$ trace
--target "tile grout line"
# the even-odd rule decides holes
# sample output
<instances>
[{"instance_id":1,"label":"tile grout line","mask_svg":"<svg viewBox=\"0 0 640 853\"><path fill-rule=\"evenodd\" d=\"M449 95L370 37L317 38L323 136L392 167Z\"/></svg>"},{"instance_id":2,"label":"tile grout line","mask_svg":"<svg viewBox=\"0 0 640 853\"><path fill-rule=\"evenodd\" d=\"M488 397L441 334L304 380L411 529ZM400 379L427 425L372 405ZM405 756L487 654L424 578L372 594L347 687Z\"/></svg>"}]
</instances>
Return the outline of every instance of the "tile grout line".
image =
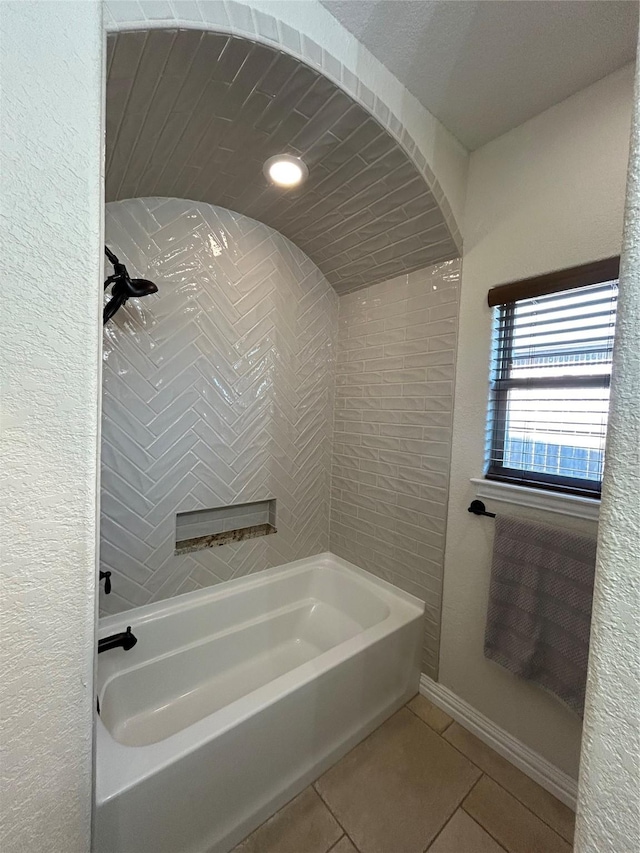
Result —
<instances>
[{"instance_id":1,"label":"tile grout line","mask_svg":"<svg viewBox=\"0 0 640 853\"><path fill-rule=\"evenodd\" d=\"M447 730L454 724L455 720L452 718L450 718L450 721L440 733L439 731L440 736L442 737Z\"/></svg>"},{"instance_id":2,"label":"tile grout line","mask_svg":"<svg viewBox=\"0 0 640 853\"><path fill-rule=\"evenodd\" d=\"M493 835L491 831L484 826L472 815L464 808L464 802L470 795L472 791L470 791L464 799L460 806L460 807L469 818L497 844L500 849L505 851L505 853L510 853L498 839ZM473 787L475 788L482 778L488 774L483 773L479 780Z\"/></svg>"},{"instance_id":3,"label":"tile grout line","mask_svg":"<svg viewBox=\"0 0 640 853\"><path fill-rule=\"evenodd\" d=\"M448 817L423 852L427 853L450 822L456 813L460 809L484 831L490 836L501 849L508 853L507 849L494 837L492 833L464 808L465 802L482 779L486 777L506 793L511 795L525 809L558 837L562 841L571 846L572 842L567 840L541 817L507 789L451 742L443 738L444 733L457 721L452 719L440 733L409 707L409 703L405 703L401 708L385 720L360 743L366 741L380 728L401 710L405 708L426 727L440 738L479 771L480 775L465 794L461 797ZM316 794L343 833L325 853L331 853L345 836L358 853L359 849L331 807L316 786L324 774L323 774L308 785ZM288 805L300 795L296 795L261 824L254 832L273 818ZM241 843L254 833L250 833ZM413 696L409 701L413 701Z\"/></svg>"},{"instance_id":4,"label":"tile grout line","mask_svg":"<svg viewBox=\"0 0 640 853\"><path fill-rule=\"evenodd\" d=\"M463 803L485 774L483 772L482 774L466 795L456 809L437 834L423 853L429 853L433 846L453 819L459 810L463 810L466 815L484 832L492 838L504 853L510 853L497 840L472 816L463 808Z\"/></svg>"},{"instance_id":5,"label":"tile grout line","mask_svg":"<svg viewBox=\"0 0 640 853\"><path fill-rule=\"evenodd\" d=\"M355 843L332 809L326 801L316 786L317 779L311 786L326 808L342 830L344 834L356 850L360 853Z\"/></svg>"},{"instance_id":6,"label":"tile grout line","mask_svg":"<svg viewBox=\"0 0 640 853\"><path fill-rule=\"evenodd\" d=\"M409 707L409 702L405 706L415 717L431 731L435 733L440 739L450 746L480 772L480 776L478 778L460 800L453 811L422 853L427 853L453 818L459 809L463 809L469 818L479 825L484 832L488 831L472 817L463 807L464 802L479 783L484 776L488 776L483 769L478 766L452 744L443 737L444 733L457 721L450 717L450 721L440 733L431 726L421 717ZM486 833L499 845L502 850L505 850L489 832Z\"/></svg>"},{"instance_id":7,"label":"tile grout line","mask_svg":"<svg viewBox=\"0 0 640 853\"><path fill-rule=\"evenodd\" d=\"M476 820L464 808L463 803L483 777L485 776L492 781L508 794L509 794L524 808L567 844L571 845L574 843L567 839L518 797L513 793L504 788L502 784L472 760L472 759L444 737L444 733L456 722L453 718L451 720L441 732L439 732L431 726L421 717L411 709L408 702L405 707L430 730L432 731L477 769L480 771L481 775L457 805L456 810L461 807L471 819ZM454 811L423 853L428 853L429 848L435 841L449 821L453 818ZM484 826L478 824L485 831L502 847L499 843ZM466 728L459 723L460 727L468 731Z\"/></svg>"},{"instance_id":8,"label":"tile grout line","mask_svg":"<svg viewBox=\"0 0 640 853\"><path fill-rule=\"evenodd\" d=\"M436 842L441 835L452 820L455 815L461 806L458 807L449 818L434 837L427 847L422 853L428 853L428 852Z\"/></svg>"},{"instance_id":9,"label":"tile grout line","mask_svg":"<svg viewBox=\"0 0 640 853\"><path fill-rule=\"evenodd\" d=\"M471 820L484 832L493 840L500 849L506 853L512 853L507 848L503 846L487 827L482 824L461 805L461 809L463 810L465 815Z\"/></svg>"},{"instance_id":10,"label":"tile grout line","mask_svg":"<svg viewBox=\"0 0 640 853\"><path fill-rule=\"evenodd\" d=\"M573 849L573 842L567 840L548 824L539 817L516 798L512 797L518 802L531 814L535 817L548 829L553 833L565 844L569 846L572 851ZM472 819L499 844L498 840L494 837L488 828L482 824L465 808L464 803L472 791L470 791L464 799L460 806L471 819ZM492 781L506 793L509 794L511 793L505 789L491 777L484 773L482 774Z\"/></svg>"},{"instance_id":11,"label":"tile grout line","mask_svg":"<svg viewBox=\"0 0 640 853\"><path fill-rule=\"evenodd\" d=\"M428 853L429 848L432 846L436 839L441 833L445 827L450 821L461 806L464 801L479 782L483 775L482 771L481 774L475 782L471 786L468 791L464 794L456 804L454 808L445 821L441 828L430 842L423 852L424 853Z\"/></svg>"},{"instance_id":12,"label":"tile grout line","mask_svg":"<svg viewBox=\"0 0 640 853\"><path fill-rule=\"evenodd\" d=\"M486 776L505 792L509 794L526 809L558 836L567 843L571 845L573 842L565 838L542 817L538 814L524 802L514 793L506 789L500 782L487 772L464 752L458 748L455 744L444 738L444 734L448 731L451 726L457 723L465 731L471 734L475 737L476 736L460 723L452 718L450 723L440 732L439 732L427 723L409 707L408 702L405 706L425 725L432 731L433 731L462 756L480 771L482 775ZM503 759L509 764L517 770L520 770L507 759ZM530 780L536 785L535 780ZM491 747L486 748L491 749ZM476 782L473 787L475 787Z\"/></svg>"},{"instance_id":13,"label":"tile grout line","mask_svg":"<svg viewBox=\"0 0 640 853\"><path fill-rule=\"evenodd\" d=\"M476 786L481 780L485 776L490 779L493 778L483 772L481 776L471 790L463 800L460 807L470 819L474 821L480 828L490 836L501 849L506 851L506 853L510 853L498 840L487 827L486 827L464 808L464 803ZM424 852L428 853L428 851Z\"/></svg>"},{"instance_id":14,"label":"tile grout line","mask_svg":"<svg viewBox=\"0 0 640 853\"><path fill-rule=\"evenodd\" d=\"M330 853L335 850L337 846L344 838L348 838L344 832L340 837L329 849L326 853Z\"/></svg>"},{"instance_id":15,"label":"tile grout line","mask_svg":"<svg viewBox=\"0 0 640 853\"><path fill-rule=\"evenodd\" d=\"M538 814L524 802L514 793L506 788L496 779L488 773L480 766L473 761L472 759L459 749L452 743L440 735L447 744L456 750L459 754L465 758L485 776L496 784L500 788L512 797L522 806L566 843L573 846L573 841L567 839L563 836L542 817ZM447 731L453 723L458 721L453 720L444 731ZM459 723L457 724L466 731L470 731ZM511 766L515 767L516 766L508 762ZM535 780L531 780L534 784L538 784L533 781ZM514 768L517 770L520 768ZM554 796L551 793L550 796Z\"/></svg>"},{"instance_id":16,"label":"tile grout line","mask_svg":"<svg viewBox=\"0 0 640 853\"><path fill-rule=\"evenodd\" d=\"M257 827L250 832L242 839L238 843L229 853L235 853L236 849L255 833L266 825L270 821L273 819L298 798L306 789L306 788L292 797L282 806L258 825ZM314 791L313 783L307 787L313 787Z\"/></svg>"},{"instance_id":17,"label":"tile grout line","mask_svg":"<svg viewBox=\"0 0 640 853\"><path fill-rule=\"evenodd\" d=\"M315 792L318 796L338 825L343 831L344 835L337 841L335 845L326 852L331 853L331 850L338 844L342 837L346 837L356 850L356 853L360 853L359 849L341 822L328 803L324 798L321 793L317 787L317 782L321 779L324 774L321 774L317 779L313 781L310 785ZM401 710L405 708L415 717L418 719L431 730L435 732L435 734L439 734L429 726L408 707L409 703L417 696L421 694L418 692L407 701L409 702L406 703L389 717L385 720L365 738L357 746L369 739L380 728ZM461 803L470 791L465 795L460 802L456 807L456 811L460 807ZM471 789L475 787L475 782ZM326 772L332 768L329 768ZM332 767L336 765L334 764ZM352 750L348 751L351 752Z\"/></svg>"},{"instance_id":18,"label":"tile grout line","mask_svg":"<svg viewBox=\"0 0 640 853\"><path fill-rule=\"evenodd\" d=\"M450 721L441 732L436 729L428 723L411 708L408 703L404 706L425 725L433 732L441 737L455 721L450 717ZM408 702L413 701L414 697ZM420 693L415 695L421 695Z\"/></svg>"},{"instance_id":19,"label":"tile grout line","mask_svg":"<svg viewBox=\"0 0 640 853\"><path fill-rule=\"evenodd\" d=\"M485 832L496 844L500 849L506 853L510 853L510 851L485 827L461 805L460 809L461 808L470 820L480 828L480 830Z\"/></svg>"}]
</instances>

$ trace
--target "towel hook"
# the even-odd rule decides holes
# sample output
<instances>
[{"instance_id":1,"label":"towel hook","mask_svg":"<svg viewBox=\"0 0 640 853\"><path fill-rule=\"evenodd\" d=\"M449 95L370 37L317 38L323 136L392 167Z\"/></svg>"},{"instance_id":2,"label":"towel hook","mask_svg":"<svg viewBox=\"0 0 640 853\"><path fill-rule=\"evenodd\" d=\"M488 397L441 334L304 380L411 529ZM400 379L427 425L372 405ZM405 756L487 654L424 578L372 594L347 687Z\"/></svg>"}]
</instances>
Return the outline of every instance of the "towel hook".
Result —
<instances>
[{"instance_id":1,"label":"towel hook","mask_svg":"<svg viewBox=\"0 0 640 853\"><path fill-rule=\"evenodd\" d=\"M477 500L473 500L468 508L468 512L472 513L479 516L485 516L495 518L497 513L487 512L485 505L482 501L475 499Z\"/></svg>"}]
</instances>

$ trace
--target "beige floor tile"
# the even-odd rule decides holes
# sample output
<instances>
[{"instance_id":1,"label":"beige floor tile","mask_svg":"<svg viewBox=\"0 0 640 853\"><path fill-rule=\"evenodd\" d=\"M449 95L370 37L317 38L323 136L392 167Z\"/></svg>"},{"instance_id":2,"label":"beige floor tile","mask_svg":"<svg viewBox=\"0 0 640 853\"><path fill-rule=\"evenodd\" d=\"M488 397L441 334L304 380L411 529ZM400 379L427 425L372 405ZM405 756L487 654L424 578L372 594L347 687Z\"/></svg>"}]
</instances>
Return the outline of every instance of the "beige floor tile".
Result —
<instances>
[{"instance_id":1,"label":"beige floor tile","mask_svg":"<svg viewBox=\"0 0 640 853\"><path fill-rule=\"evenodd\" d=\"M452 718L442 710L436 706L423 696L419 694L408 703L407 707L428 725L440 734L452 723Z\"/></svg>"},{"instance_id":2,"label":"beige floor tile","mask_svg":"<svg viewBox=\"0 0 640 853\"><path fill-rule=\"evenodd\" d=\"M483 776L463 803L463 808L494 838L510 853L571 853L571 846L518 801L487 776Z\"/></svg>"},{"instance_id":3,"label":"beige floor tile","mask_svg":"<svg viewBox=\"0 0 640 853\"><path fill-rule=\"evenodd\" d=\"M361 853L422 853L454 811L481 773L472 764L404 707L318 780L316 787Z\"/></svg>"},{"instance_id":4,"label":"beige floor tile","mask_svg":"<svg viewBox=\"0 0 640 853\"><path fill-rule=\"evenodd\" d=\"M303 853L327 853L344 832L337 823L316 792L310 787L303 792L263 824L234 849L233 853Z\"/></svg>"},{"instance_id":5,"label":"beige floor tile","mask_svg":"<svg viewBox=\"0 0 640 853\"><path fill-rule=\"evenodd\" d=\"M463 810L459 809L435 841L428 849L428 853L504 853L504 849L499 845Z\"/></svg>"},{"instance_id":6,"label":"beige floor tile","mask_svg":"<svg viewBox=\"0 0 640 853\"><path fill-rule=\"evenodd\" d=\"M573 843L575 813L513 765L457 723L452 723L443 736L504 788L519 800L569 842Z\"/></svg>"},{"instance_id":7,"label":"beige floor tile","mask_svg":"<svg viewBox=\"0 0 640 853\"><path fill-rule=\"evenodd\" d=\"M330 853L358 853L358 852L346 835L331 849Z\"/></svg>"}]
</instances>

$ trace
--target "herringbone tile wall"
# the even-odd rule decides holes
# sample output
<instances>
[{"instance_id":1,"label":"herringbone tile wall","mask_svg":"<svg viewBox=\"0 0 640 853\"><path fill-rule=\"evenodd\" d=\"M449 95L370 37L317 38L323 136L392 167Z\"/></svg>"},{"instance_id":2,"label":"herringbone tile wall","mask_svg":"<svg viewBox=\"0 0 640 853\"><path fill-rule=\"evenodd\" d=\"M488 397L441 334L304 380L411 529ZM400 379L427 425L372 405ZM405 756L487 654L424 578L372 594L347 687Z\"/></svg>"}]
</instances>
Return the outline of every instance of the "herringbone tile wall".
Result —
<instances>
[{"instance_id":1,"label":"herringbone tile wall","mask_svg":"<svg viewBox=\"0 0 640 853\"><path fill-rule=\"evenodd\" d=\"M341 297L339 301L330 550L425 600L427 614L422 670L432 677L437 675L444 544L449 478L460 269L459 260L442 263Z\"/></svg>"},{"instance_id":2,"label":"herringbone tile wall","mask_svg":"<svg viewBox=\"0 0 640 853\"><path fill-rule=\"evenodd\" d=\"M102 568L112 570L113 593L100 599L102 612L116 612L326 550L329 543L329 488L333 402L333 349L338 297L314 264L292 243L267 226L225 209L178 199L144 198L107 204L105 241L135 275L151 278L159 285L158 294L129 302L106 327L104 343L101 554ZM174 555L176 512L274 497L277 501L277 534L181 556Z\"/></svg>"}]
</instances>

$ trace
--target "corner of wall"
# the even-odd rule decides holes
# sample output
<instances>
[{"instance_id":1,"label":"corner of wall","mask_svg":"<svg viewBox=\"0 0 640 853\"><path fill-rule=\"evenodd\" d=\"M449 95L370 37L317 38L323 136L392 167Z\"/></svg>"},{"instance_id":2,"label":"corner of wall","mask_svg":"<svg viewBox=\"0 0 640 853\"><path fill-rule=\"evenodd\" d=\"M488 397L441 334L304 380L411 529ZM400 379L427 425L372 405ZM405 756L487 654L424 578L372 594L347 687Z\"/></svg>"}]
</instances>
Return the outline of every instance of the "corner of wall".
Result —
<instances>
[{"instance_id":1,"label":"corner of wall","mask_svg":"<svg viewBox=\"0 0 640 853\"><path fill-rule=\"evenodd\" d=\"M471 153L465 215L465 247L462 265L460 318L449 502L439 680L462 698L572 776L577 774L581 733L581 721L547 694L517 679L484 659L482 651L493 532L491 525L468 514L467 508L475 493L469 478L483 476L492 315L485 296L491 286L617 254L620 247L631 108L633 101L629 68L612 74ZM508 511L556 524L555 517L507 506ZM571 526L585 531L594 530L594 523L576 520Z\"/></svg>"},{"instance_id":2,"label":"corner of wall","mask_svg":"<svg viewBox=\"0 0 640 853\"><path fill-rule=\"evenodd\" d=\"M9 657L4 676L3 739L13 747L4 760L3 820L0 829L3 850L46 849L85 853L90 847L92 799L92 739L94 704L97 461L101 271L102 50L101 5L97 3L8 2L1 7L2 55L1 196L8 216L3 251L4 273L0 370L3 390L2 470L6 481L7 515L2 527L4 561L11 566L11 580L3 590L2 647Z\"/></svg>"}]
</instances>

